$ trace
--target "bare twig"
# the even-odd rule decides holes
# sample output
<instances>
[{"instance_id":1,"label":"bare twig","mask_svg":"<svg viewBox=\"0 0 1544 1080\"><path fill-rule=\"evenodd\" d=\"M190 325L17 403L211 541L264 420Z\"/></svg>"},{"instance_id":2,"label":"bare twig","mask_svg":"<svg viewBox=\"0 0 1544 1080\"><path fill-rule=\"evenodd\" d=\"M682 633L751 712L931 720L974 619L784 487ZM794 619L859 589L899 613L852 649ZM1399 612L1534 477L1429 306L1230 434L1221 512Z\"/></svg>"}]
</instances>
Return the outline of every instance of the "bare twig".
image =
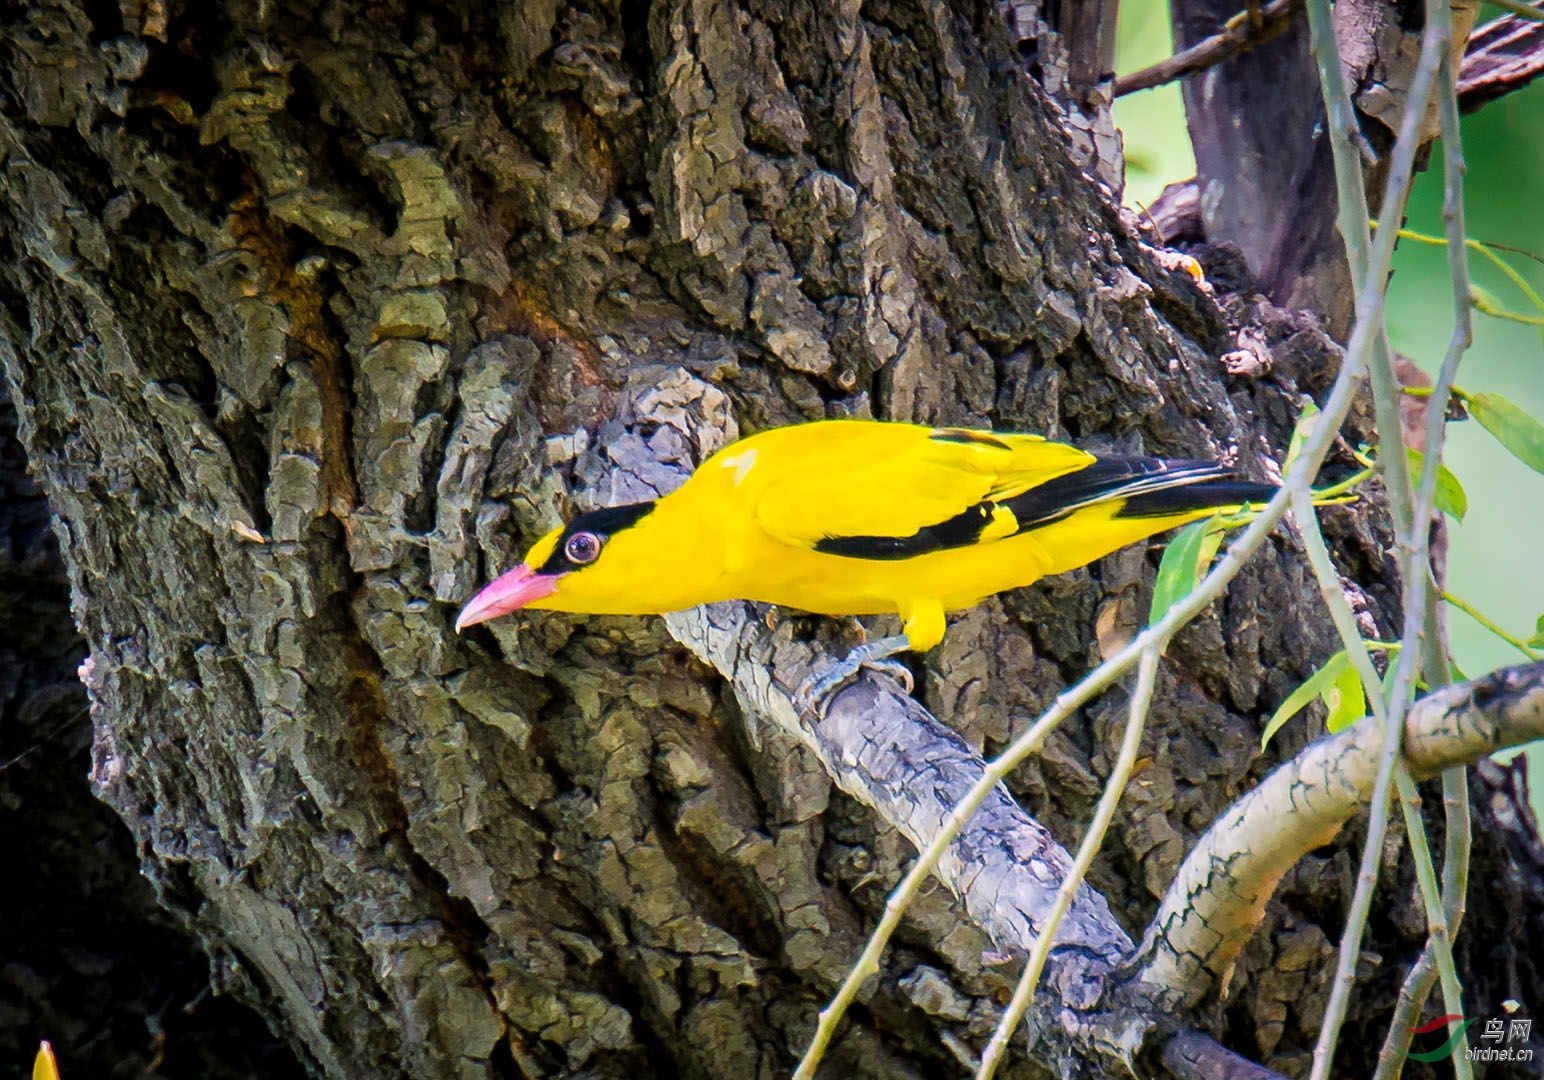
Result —
<instances>
[{"instance_id":1,"label":"bare twig","mask_svg":"<svg viewBox=\"0 0 1544 1080\"><path fill-rule=\"evenodd\" d=\"M1380 1049L1373 1080L1396 1080L1400 1077L1409 1047L1413 1038L1413 1028L1437 979L1434 944L1429 938L1417 961L1408 973L1401 987L1384 1041Z\"/></svg>"},{"instance_id":2,"label":"bare twig","mask_svg":"<svg viewBox=\"0 0 1544 1080\"><path fill-rule=\"evenodd\" d=\"M1224 62L1238 54L1274 38L1285 30L1302 7L1304 0L1271 0L1257 9L1258 19L1253 20L1240 13L1228 21L1220 31L1158 63L1115 79L1114 94L1118 96L1156 87Z\"/></svg>"},{"instance_id":3,"label":"bare twig","mask_svg":"<svg viewBox=\"0 0 1544 1080\"><path fill-rule=\"evenodd\" d=\"M1355 115L1344 81L1327 0L1308 0L1309 19L1330 126L1339 192L1339 221L1359 291L1354 343L1359 335L1376 341L1371 367L1383 467L1396 533L1400 537L1405 581L1405 640L1388 695L1383 749L1358 879L1341 945L1337 970L1314 1058L1313 1080L1327 1077L1346 1008L1374 888L1383 835L1387 827L1389 790L1398 775L1418 877L1449 1011L1461 1012L1459 990L1433 867L1425 850L1424 826L1411 803L1409 781L1398 768L1401 721L1413 687L1420 625L1427 610L1429 501L1419 519L1411 501L1407 466L1399 424L1398 389L1383 337L1382 292L1369 287L1382 285L1408 190L1423 119L1451 33L1450 17L1438 0L1429 1L1422 48L1392 156L1376 239L1368 253L1367 216L1360 161L1356 153ZM1436 410L1437 442L1428 446L1427 471L1421 486L1434 492L1436 459L1440 456L1441 412L1445 392ZM1455 1055L1455 1069L1466 1076L1462 1055ZM1379 693L1376 678L1368 684L1369 696Z\"/></svg>"},{"instance_id":4,"label":"bare twig","mask_svg":"<svg viewBox=\"0 0 1544 1080\"><path fill-rule=\"evenodd\" d=\"M1454 331L1427 409L1426 445L1432 454L1425 460L1412 527L1421 527L1425 540L1435 498L1436 474L1445 427L1445 412L1459 362L1472 341L1470 286L1463 209L1463 159L1452 51L1447 51L1438 73L1437 88L1444 152L1444 217L1455 310ZM1465 909L1471 837L1467 774L1462 766L1443 771L1444 808L1447 821L1442 887L1443 913L1449 940L1456 934ZM1433 971L1442 967L1443 941L1435 931L1406 979L1378 1060L1377 1079L1397 1080L1405 1058L1402 1051L1409 1046L1411 1021L1418 1016L1431 989ZM1422 666L1430 686L1447 682L1447 651L1435 589L1423 593ZM1421 561L1406 571L1424 576L1431 571L1424 549L1417 548ZM1407 640L1414 613L1407 611Z\"/></svg>"}]
</instances>

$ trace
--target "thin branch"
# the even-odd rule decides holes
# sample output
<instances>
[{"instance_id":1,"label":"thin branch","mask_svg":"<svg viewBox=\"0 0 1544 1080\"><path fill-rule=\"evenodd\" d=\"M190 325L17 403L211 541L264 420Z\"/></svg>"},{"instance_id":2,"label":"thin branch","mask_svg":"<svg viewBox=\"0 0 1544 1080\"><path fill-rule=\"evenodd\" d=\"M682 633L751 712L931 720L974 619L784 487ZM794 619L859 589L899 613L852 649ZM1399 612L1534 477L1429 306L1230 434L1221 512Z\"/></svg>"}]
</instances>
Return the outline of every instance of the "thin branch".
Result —
<instances>
[{"instance_id":1,"label":"thin branch","mask_svg":"<svg viewBox=\"0 0 1544 1080\"><path fill-rule=\"evenodd\" d=\"M1521 2L1521 0L1487 0L1493 5L1506 11L1510 14L1528 20L1544 22L1544 10Z\"/></svg>"},{"instance_id":2,"label":"thin branch","mask_svg":"<svg viewBox=\"0 0 1544 1080\"><path fill-rule=\"evenodd\" d=\"M1396 778L1402 720L1413 687L1420 621L1426 610L1428 516L1416 520L1399 423L1398 387L1387 350L1382 306L1388 263L1409 189L1415 155L1421 143L1421 126L1451 34L1451 18L1440 0L1428 0L1422 51L1413 77L1389 168L1377 235L1368 252L1368 221L1354 108L1343 78L1328 0L1308 0L1309 21L1329 124L1339 199L1338 219L1359 293L1352 339L1369 338L1373 354L1370 366L1386 487L1403 558L1406 617L1404 643L1389 692L1385 739L1355 891L1340 947L1338 965L1314 1057L1312 1080L1326 1079L1346 1010L1372 896L1388 818L1389 790ZM1435 871L1425 850L1424 826L1407 796L1400 801L1412 826L1408 829L1449 1012L1461 1012L1461 1002L1440 899L1435 896ZM1437 444L1429 444L1427 479L1434 491L1440 436ZM1468 1074L1461 1054L1455 1054L1455 1068L1461 1077ZM1400 775L1400 788L1406 791L1409 781ZM1420 520L1418 535L1411 523Z\"/></svg>"},{"instance_id":3,"label":"thin branch","mask_svg":"<svg viewBox=\"0 0 1544 1080\"><path fill-rule=\"evenodd\" d=\"M983 1054L975 1080L991 1080L1026 1009L1037 986L1059 924L1070 906L1104 840L1137 759L1152 697L1160 651L1154 644L1141 653L1137 683L1129 705L1127 723L1119 754L1068 876L1059 889L1044 929L1037 941L1005 1012Z\"/></svg>"},{"instance_id":4,"label":"thin branch","mask_svg":"<svg viewBox=\"0 0 1544 1080\"><path fill-rule=\"evenodd\" d=\"M1427 410L1426 446L1439 461L1447 404L1461 357L1472 342L1471 290L1463 209L1463 178L1465 172L1452 53L1449 49L1438 72L1437 91L1444 148L1444 216L1455 314L1454 330ZM1443 788L1446 836L1442 883L1443 915L1449 942L1456 935L1465 910L1471 843L1471 830L1467 773L1461 766L1443 771ZM1379 1057L1376 1075L1384 1080L1398 1080L1411 1036L1411 1021L1419 1015L1431 990L1434 971L1444 975L1444 996L1449 997L1441 935L1434 932L1405 981ZM1435 590L1425 590L1422 614L1427 630L1422 639L1422 666L1432 686L1448 681L1447 649ZM1437 460L1425 460L1415 512L1415 522L1430 521L1435 495ZM1411 568L1424 576L1429 567L1424 557L1420 566ZM1455 1063L1455 1071L1463 1075L1463 1068ZM1526 647L1522 649L1532 659L1536 659Z\"/></svg>"},{"instance_id":5,"label":"thin branch","mask_svg":"<svg viewBox=\"0 0 1544 1080\"><path fill-rule=\"evenodd\" d=\"M1373 1080L1399 1080L1407 1053L1413 1039L1413 1028L1437 979L1434 942L1428 939L1417 961L1408 973L1401 987L1384 1041L1380 1049Z\"/></svg>"},{"instance_id":6,"label":"thin branch","mask_svg":"<svg viewBox=\"0 0 1544 1080\"><path fill-rule=\"evenodd\" d=\"M1240 53L1274 38L1286 30L1303 5L1303 0L1271 0L1258 9L1259 20L1251 20L1242 12L1229 19L1222 30L1159 62L1116 79L1113 90L1116 97L1159 86L1224 62Z\"/></svg>"},{"instance_id":7,"label":"thin branch","mask_svg":"<svg viewBox=\"0 0 1544 1080\"><path fill-rule=\"evenodd\" d=\"M1463 600L1444 590L1441 594L1441 599L1466 614L1484 628L1521 652L1531 660L1539 658L1539 654L1527 644L1510 633Z\"/></svg>"},{"instance_id":8,"label":"thin branch","mask_svg":"<svg viewBox=\"0 0 1544 1080\"><path fill-rule=\"evenodd\" d=\"M1405 624L1402 644L1412 655L1401 655L1390 692L1390 712L1396 718L1407 693L1399 681L1405 672L1413 682L1417 659L1433 688L1449 682L1448 654L1431 579L1430 538L1434 525L1437 476L1445 432L1446 413L1458 365L1472 341L1470 290L1462 206L1463 163L1450 49L1444 49L1437 81L1445 151L1444 218L1449 238L1448 251L1454 298L1454 329L1427 407L1424 461L1405 550ZM1443 775L1444 805L1447 816L1446 851L1440 892L1425 852L1426 836L1417 808L1420 801L1402 766L1398 777L1419 884L1428 911L1429 945L1449 1012L1461 1012L1462 994L1451 945L1464 911L1470 849L1467 777L1462 767L1447 770ZM1461 1031L1454 1053L1454 1073L1460 1080L1472 1074ZM1439 39L1450 32L1450 26L1441 21ZM1428 4L1429 19L1437 5ZM1431 915L1439 900L1438 918ZM1436 50L1444 41L1427 45Z\"/></svg>"},{"instance_id":9,"label":"thin branch","mask_svg":"<svg viewBox=\"0 0 1544 1080\"><path fill-rule=\"evenodd\" d=\"M1190 990L1198 968L1220 977L1257 926L1258 917L1280 877L1306 853L1329 841L1349 818L1366 807L1374 791L1383 738L1376 724L1361 723L1309 745L1242 797L1209 828L1186 857L1164 897L1143 942L1150 955L1139 978L1161 987ZM1406 715L1403 725L1405 756L1413 780L1423 780L1496 751L1544 737L1544 662L1504 669L1468 683L1446 687L1419 700Z\"/></svg>"},{"instance_id":10,"label":"thin branch","mask_svg":"<svg viewBox=\"0 0 1544 1080\"><path fill-rule=\"evenodd\" d=\"M1473 342L1471 286L1464 212L1464 182L1466 164L1463 152L1453 45L1450 41L1439 70L1436 91L1444 150L1444 199L1443 216L1449 242L1448 257L1454 302L1454 331L1428 407L1426 442L1433 459L1425 463L1417 512L1431 519L1449 398L1453 393L1458 363ZM1465 911L1472 837L1467 773L1464 768L1450 768L1442 774L1446 825L1442 891L1449 935L1456 936ZM1428 556L1424 565L1438 572L1440 579L1424 592L1426 632L1422 639L1422 664L1428 686L1434 688L1451 682L1446 624L1437 599L1443 576ZM1435 942L1434 960L1441 965L1441 942ZM1425 535L1429 550L1430 532Z\"/></svg>"}]
</instances>

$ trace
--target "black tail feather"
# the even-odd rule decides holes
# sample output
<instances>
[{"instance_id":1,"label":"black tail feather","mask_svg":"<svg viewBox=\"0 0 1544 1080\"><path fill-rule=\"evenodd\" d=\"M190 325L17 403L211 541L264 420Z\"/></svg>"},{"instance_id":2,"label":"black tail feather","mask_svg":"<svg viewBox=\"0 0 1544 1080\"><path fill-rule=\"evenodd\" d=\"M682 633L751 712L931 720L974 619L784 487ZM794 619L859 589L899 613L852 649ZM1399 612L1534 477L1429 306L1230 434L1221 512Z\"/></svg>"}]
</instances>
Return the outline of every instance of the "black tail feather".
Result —
<instances>
[{"instance_id":1,"label":"black tail feather","mask_svg":"<svg viewBox=\"0 0 1544 1080\"><path fill-rule=\"evenodd\" d=\"M1126 517L1146 517L1169 516L1195 510L1236 506L1248 503L1258 506L1268 502L1278 491L1277 486L1246 481L1230 477L1139 494L1129 497L1117 516Z\"/></svg>"},{"instance_id":2,"label":"black tail feather","mask_svg":"<svg viewBox=\"0 0 1544 1080\"><path fill-rule=\"evenodd\" d=\"M1090 505L1124 499L1120 517L1167 516L1194 510L1268 500L1276 488L1238 479L1231 468L1212 462L1192 460L1170 460L1148 457L1103 458L1088 467L1046 483L1005 501L1024 531L1052 523Z\"/></svg>"}]
</instances>

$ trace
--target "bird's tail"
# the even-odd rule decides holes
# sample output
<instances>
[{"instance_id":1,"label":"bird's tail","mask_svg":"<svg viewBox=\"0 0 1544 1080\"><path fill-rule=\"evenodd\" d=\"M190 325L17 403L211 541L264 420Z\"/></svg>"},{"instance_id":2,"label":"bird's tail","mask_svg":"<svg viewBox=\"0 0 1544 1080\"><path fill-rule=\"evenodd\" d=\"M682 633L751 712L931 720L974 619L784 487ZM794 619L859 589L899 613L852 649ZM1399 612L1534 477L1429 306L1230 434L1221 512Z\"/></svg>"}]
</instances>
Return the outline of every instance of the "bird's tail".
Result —
<instances>
[{"instance_id":1,"label":"bird's tail","mask_svg":"<svg viewBox=\"0 0 1544 1080\"><path fill-rule=\"evenodd\" d=\"M1258 507L1269 501L1278 491L1278 486L1242 480L1222 469L1219 476L1141 493L1128 497L1120 513L1121 517L1164 517L1208 509L1231 509L1250 504Z\"/></svg>"},{"instance_id":2,"label":"bird's tail","mask_svg":"<svg viewBox=\"0 0 1544 1080\"><path fill-rule=\"evenodd\" d=\"M1211 462L1149 458L1105 458L1077 473L1051 481L1007 502L1020 522L1020 532L1033 534L1049 574L1075 568L1136 541L1221 511L1241 509L1245 504L1262 505L1275 494L1277 487L1243 480L1227 467Z\"/></svg>"},{"instance_id":3,"label":"bird's tail","mask_svg":"<svg viewBox=\"0 0 1544 1080\"><path fill-rule=\"evenodd\" d=\"M1035 529L1097 504L1122 503L1115 516L1122 518L1168 517L1268 501L1276 487L1242 480L1228 467L1213 462L1142 457L1123 458L1103 458L1081 470L1040 485L1005 502L1023 531Z\"/></svg>"}]
</instances>

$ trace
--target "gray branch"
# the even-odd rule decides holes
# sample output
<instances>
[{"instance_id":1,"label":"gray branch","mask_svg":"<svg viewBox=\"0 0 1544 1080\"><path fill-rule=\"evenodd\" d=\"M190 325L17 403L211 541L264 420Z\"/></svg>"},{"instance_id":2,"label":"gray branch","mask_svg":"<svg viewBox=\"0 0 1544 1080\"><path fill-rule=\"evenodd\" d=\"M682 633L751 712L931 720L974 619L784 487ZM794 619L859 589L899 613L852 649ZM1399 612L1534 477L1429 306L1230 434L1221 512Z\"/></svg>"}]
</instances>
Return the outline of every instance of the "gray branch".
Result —
<instances>
[{"instance_id":1,"label":"gray branch","mask_svg":"<svg viewBox=\"0 0 1544 1080\"><path fill-rule=\"evenodd\" d=\"M792 701L795 688L822 663L819 653L804 644L780 639L766 627L753 605L730 601L667 616L670 633L728 678L749 721L785 731L813 750L839 787L876 812L920 849L940 828L954 806L983 775L983 759L959 734L941 723L890 679L867 671L833 696L824 719L800 713ZM1071 856L1000 785L939 863L937 877L960 898L967 913L1005 953L1027 954L1071 864ZM1099 894L1084 886L1058 930L1056 955L1078 960L1055 968L1049 981L1066 1003L1090 1005L1100 985L1093 980L1128 955L1132 944Z\"/></svg>"}]
</instances>

